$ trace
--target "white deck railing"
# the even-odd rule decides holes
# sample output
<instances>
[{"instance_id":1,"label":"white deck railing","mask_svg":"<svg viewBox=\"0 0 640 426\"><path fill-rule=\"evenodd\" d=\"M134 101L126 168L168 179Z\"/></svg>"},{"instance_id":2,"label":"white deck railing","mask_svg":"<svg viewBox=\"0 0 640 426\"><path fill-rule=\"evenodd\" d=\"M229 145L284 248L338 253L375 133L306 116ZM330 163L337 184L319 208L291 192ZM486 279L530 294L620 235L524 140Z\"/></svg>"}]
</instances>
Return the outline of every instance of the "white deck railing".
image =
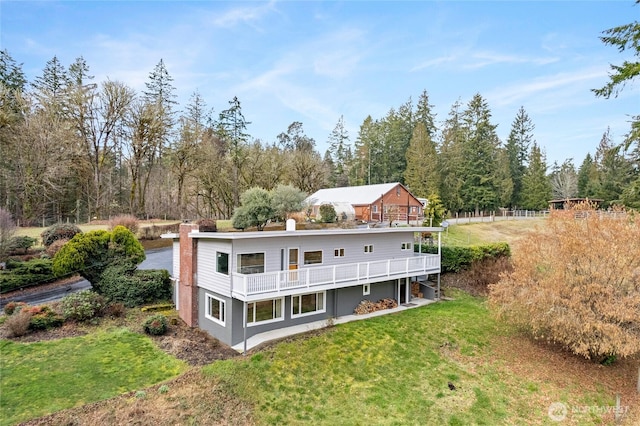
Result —
<instances>
[{"instance_id":1,"label":"white deck railing","mask_svg":"<svg viewBox=\"0 0 640 426\"><path fill-rule=\"evenodd\" d=\"M425 254L405 258L328 266L308 267L295 270L280 271L252 274L232 273L232 289L234 294L246 297L269 293L290 293L294 290L320 288L336 288L367 283L373 280L381 280L385 278L396 278L440 272L440 255L434 254Z\"/></svg>"}]
</instances>

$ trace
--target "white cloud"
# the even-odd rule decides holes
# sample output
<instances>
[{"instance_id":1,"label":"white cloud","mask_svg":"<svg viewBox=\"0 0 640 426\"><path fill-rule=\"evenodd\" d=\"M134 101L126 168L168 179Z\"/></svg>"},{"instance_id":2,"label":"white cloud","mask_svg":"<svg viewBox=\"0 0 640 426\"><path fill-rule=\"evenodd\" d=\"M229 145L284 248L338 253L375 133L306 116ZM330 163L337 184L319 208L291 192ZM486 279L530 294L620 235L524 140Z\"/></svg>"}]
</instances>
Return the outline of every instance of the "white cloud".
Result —
<instances>
[{"instance_id":1,"label":"white cloud","mask_svg":"<svg viewBox=\"0 0 640 426\"><path fill-rule=\"evenodd\" d=\"M274 10L275 1L270 1L267 3L255 3L260 5L259 6L245 7L239 7L230 9L213 19L213 24L219 27L226 28L236 27L239 24L247 24L257 29L256 23L262 19L268 14Z\"/></svg>"}]
</instances>

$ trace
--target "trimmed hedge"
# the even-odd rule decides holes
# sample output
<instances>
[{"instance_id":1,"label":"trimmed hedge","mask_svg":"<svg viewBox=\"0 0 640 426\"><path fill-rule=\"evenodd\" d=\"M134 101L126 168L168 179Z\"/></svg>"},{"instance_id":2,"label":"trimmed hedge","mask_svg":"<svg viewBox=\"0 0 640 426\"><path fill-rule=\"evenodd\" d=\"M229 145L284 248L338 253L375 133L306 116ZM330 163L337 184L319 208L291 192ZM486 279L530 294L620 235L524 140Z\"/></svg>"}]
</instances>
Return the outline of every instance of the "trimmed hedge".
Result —
<instances>
[{"instance_id":1,"label":"trimmed hedge","mask_svg":"<svg viewBox=\"0 0 640 426\"><path fill-rule=\"evenodd\" d=\"M75 235L83 233L76 225L65 223L60 224L56 224L48 228L41 233L42 242L45 247L49 247L55 241L63 239L68 240L72 239Z\"/></svg>"},{"instance_id":2,"label":"trimmed hedge","mask_svg":"<svg viewBox=\"0 0 640 426\"><path fill-rule=\"evenodd\" d=\"M99 282L100 291L110 302L121 302L128 307L132 307L139 306L161 300L167 300L171 298L172 288L168 271L164 270L139 270L131 271L130 265L114 265L109 267L100 275Z\"/></svg>"},{"instance_id":3,"label":"trimmed hedge","mask_svg":"<svg viewBox=\"0 0 640 426\"><path fill-rule=\"evenodd\" d=\"M469 246L441 246L441 264L443 273L452 272L459 272L470 267L474 262L486 259L505 257L511 257L510 247L508 243L500 242L481 245ZM422 253L437 253L438 247L433 245L422 245Z\"/></svg>"},{"instance_id":4,"label":"trimmed hedge","mask_svg":"<svg viewBox=\"0 0 640 426\"><path fill-rule=\"evenodd\" d=\"M53 273L51 259L33 259L25 262L20 262L9 260L6 265L7 269L0 271L0 294L23 287L38 284L48 283L56 280L57 278Z\"/></svg>"}]
</instances>

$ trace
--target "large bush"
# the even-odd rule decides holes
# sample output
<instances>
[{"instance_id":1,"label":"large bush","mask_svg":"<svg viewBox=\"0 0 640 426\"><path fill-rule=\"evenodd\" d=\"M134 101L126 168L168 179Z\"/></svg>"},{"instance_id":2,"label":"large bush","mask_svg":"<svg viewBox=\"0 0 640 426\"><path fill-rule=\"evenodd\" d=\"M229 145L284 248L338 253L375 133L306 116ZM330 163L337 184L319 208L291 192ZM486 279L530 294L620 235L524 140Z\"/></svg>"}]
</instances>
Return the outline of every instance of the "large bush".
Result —
<instances>
[{"instance_id":1,"label":"large bush","mask_svg":"<svg viewBox=\"0 0 640 426\"><path fill-rule=\"evenodd\" d=\"M41 284L55 281L57 277L53 274L52 263L51 259L33 259L25 262L8 261L6 265L8 269L0 271L0 292L2 293L23 287L35 284Z\"/></svg>"},{"instance_id":2,"label":"large bush","mask_svg":"<svg viewBox=\"0 0 640 426\"><path fill-rule=\"evenodd\" d=\"M487 259L494 259L504 257L509 257L511 254L509 243L502 242L498 243L492 243L480 245L468 246L441 246L441 269L443 273L452 272L459 272L470 267L473 263ZM422 252L433 253L437 253L438 247L434 245L423 245Z\"/></svg>"},{"instance_id":3,"label":"large bush","mask_svg":"<svg viewBox=\"0 0 640 426\"><path fill-rule=\"evenodd\" d=\"M112 230L117 226L122 226L126 228L130 231L135 235L138 231L139 227L139 222L137 218L133 215L119 215L112 218L109 222L109 229Z\"/></svg>"},{"instance_id":4,"label":"large bush","mask_svg":"<svg viewBox=\"0 0 640 426\"><path fill-rule=\"evenodd\" d=\"M112 265L103 272L99 280L99 292L112 302L120 302L129 307L138 306L160 300L166 300L171 298L172 288L168 271L164 270L132 270L130 265Z\"/></svg>"},{"instance_id":5,"label":"large bush","mask_svg":"<svg viewBox=\"0 0 640 426\"><path fill-rule=\"evenodd\" d=\"M334 206L330 204L322 204L319 209L319 213L321 218L321 221L325 223L333 223L336 221L336 217L337 215Z\"/></svg>"},{"instance_id":6,"label":"large bush","mask_svg":"<svg viewBox=\"0 0 640 426\"><path fill-rule=\"evenodd\" d=\"M103 271L111 265L126 265L132 270L145 259L144 249L133 233L123 226L117 226L110 232L102 230L88 232L84 234L78 234L62 247L55 256L53 262L53 270L56 275L61 275L76 272L88 280L96 287Z\"/></svg>"},{"instance_id":7,"label":"large bush","mask_svg":"<svg viewBox=\"0 0 640 426\"><path fill-rule=\"evenodd\" d=\"M241 206L236 208L232 220L232 226L237 229L245 229L254 226L259 230L263 230L269 220L274 217L271 194L267 191L258 187L253 187L244 192L240 197Z\"/></svg>"},{"instance_id":8,"label":"large bush","mask_svg":"<svg viewBox=\"0 0 640 426\"><path fill-rule=\"evenodd\" d=\"M574 211L554 212L543 229L523 237L513 257L514 270L497 284L490 287L490 303L499 317L519 326L535 337L559 343L576 354L600 361L614 356L627 357L640 352L640 219L637 215L611 215L594 211L582 212L577 216Z\"/></svg>"},{"instance_id":9,"label":"large bush","mask_svg":"<svg viewBox=\"0 0 640 426\"><path fill-rule=\"evenodd\" d=\"M62 299L60 303L60 308L65 320L77 321L79 322L86 321L98 316L102 315L107 305L104 297L91 290L87 290L71 294Z\"/></svg>"},{"instance_id":10,"label":"large bush","mask_svg":"<svg viewBox=\"0 0 640 426\"><path fill-rule=\"evenodd\" d=\"M65 223L61 224L56 224L48 228L41 233L42 242L45 247L48 247L56 241L59 240L68 240L72 239L75 235L83 233L76 225Z\"/></svg>"}]
</instances>

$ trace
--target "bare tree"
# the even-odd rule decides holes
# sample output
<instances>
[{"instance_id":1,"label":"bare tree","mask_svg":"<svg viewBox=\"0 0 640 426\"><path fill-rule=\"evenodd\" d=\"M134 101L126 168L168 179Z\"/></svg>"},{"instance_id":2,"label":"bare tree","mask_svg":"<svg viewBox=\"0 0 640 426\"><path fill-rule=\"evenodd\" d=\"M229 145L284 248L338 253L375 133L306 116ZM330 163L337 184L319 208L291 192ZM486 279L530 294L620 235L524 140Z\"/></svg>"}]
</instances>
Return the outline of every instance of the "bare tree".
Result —
<instances>
[{"instance_id":1,"label":"bare tree","mask_svg":"<svg viewBox=\"0 0 640 426\"><path fill-rule=\"evenodd\" d=\"M4 260L7 254L10 249L11 240L16 230L15 224L10 213L6 210L0 207L0 260Z\"/></svg>"},{"instance_id":2,"label":"bare tree","mask_svg":"<svg viewBox=\"0 0 640 426\"><path fill-rule=\"evenodd\" d=\"M106 183L105 179L113 165L118 129L127 112L134 97L134 91L121 82L106 80L98 91L97 85L74 86L70 92L69 106L67 115L76 133L81 152L81 157L91 171L92 177L92 183L88 197L89 212L93 208L96 217L100 218L109 202L106 198Z\"/></svg>"}]
</instances>

